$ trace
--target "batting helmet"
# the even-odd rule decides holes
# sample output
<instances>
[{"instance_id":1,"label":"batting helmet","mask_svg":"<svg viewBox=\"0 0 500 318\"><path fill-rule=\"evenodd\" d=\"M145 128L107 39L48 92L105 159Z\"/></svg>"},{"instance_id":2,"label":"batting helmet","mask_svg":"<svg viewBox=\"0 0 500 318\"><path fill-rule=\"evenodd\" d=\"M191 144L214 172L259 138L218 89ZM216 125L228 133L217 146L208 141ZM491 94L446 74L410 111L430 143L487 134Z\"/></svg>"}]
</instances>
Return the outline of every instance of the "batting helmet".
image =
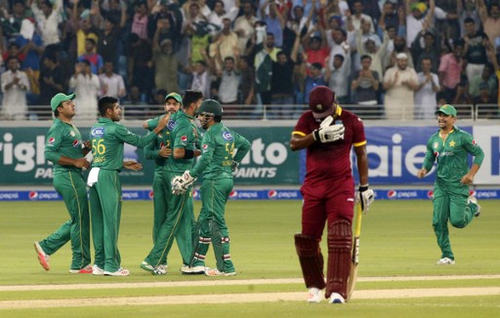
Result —
<instances>
[{"instance_id":1,"label":"batting helmet","mask_svg":"<svg viewBox=\"0 0 500 318\"><path fill-rule=\"evenodd\" d=\"M325 86L317 86L310 91L309 100L309 107L312 111L315 118L323 118L329 115L333 112L333 107L335 100L335 94L332 90Z\"/></svg>"},{"instance_id":2,"label":"batting helmet","mask_svg":"<svg viewBox=\"0 0 500 318\"><path fill-rule=\"evenodd\" d=\"M211 99L206 99L208 100L204 100L197 111L198 114L205 113L210 113L214 115L215 116L222 116L223 109L219 102L215 100Z\"/></svg>"}]
</instances>

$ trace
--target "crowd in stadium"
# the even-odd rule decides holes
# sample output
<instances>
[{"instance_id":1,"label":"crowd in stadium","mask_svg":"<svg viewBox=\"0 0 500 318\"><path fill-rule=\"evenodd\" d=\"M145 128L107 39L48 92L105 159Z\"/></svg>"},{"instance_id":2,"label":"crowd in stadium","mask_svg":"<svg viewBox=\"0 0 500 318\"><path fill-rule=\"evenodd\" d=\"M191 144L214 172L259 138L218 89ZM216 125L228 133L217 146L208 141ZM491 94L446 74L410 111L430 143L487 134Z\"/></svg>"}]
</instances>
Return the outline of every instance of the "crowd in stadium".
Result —
<instances>
[{"instance_id":1,"label":"crowd in stadium","mask_svg":"<svg viewBox=\"0 0 500 318\"><path fill-rule=\"evenodd\" d=\"M356 104L376 108L383 104L386 119L396 118L405 106L419 118L433 117L437 105L446 103L463 104L499 104L500 8L496 0L248 0L2 0L0 9L1 29L0 33L2 102L1 115L3 119L43 118L43 114L30 105L48 105L51 97L58 92L75 92L80 110L96 113L98 96L118 97L123 105L139 105L139 109L163 103L164 96L169 92L196 89L224 104L252 107L256 105L300 105L308 102L308 94L316 85L327 85L336 92L337 101L342 104Z\"/></svg>"}]
</instances>

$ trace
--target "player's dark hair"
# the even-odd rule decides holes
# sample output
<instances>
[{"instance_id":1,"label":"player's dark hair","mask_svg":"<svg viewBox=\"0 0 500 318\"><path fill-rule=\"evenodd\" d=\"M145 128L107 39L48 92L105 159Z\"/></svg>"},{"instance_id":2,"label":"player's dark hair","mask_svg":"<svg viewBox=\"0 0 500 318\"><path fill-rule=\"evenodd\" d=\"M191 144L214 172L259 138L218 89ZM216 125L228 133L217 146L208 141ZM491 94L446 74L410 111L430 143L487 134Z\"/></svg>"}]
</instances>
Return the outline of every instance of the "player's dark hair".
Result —
<instances>
[{"instance_id":1,"label":"player's dark hair","mask_svg":"<svg viewBox=\"0 0 500 318\"><path fill-rule=\"evenodd\" d=\"M221 122L222 118L222 116L214 116L214 121L218 123Z\"/></svg>"},{"instance_id":2,"label":"player's dark hair","mask_svg":"<svg viewBox=\"0 0 500 318\"><path fill-rule=\"evenodd\" d=\"M56 110L53 111L55 117L57 118L59 116L59 112L56 107ZM58 108L60 106L59 104Z\"/></svg>"},{"instance_id":3,"label":"player's dark hair","mask_svg":"<svg viewBox=\"0 0 500 318\"><path fill-rule=\"evenodd\" d=\"M107 96L100 98L98 102L98 109L101 116L103 117L106 115L107 109L113 109L115 103L119 102L118 101L116 98L108 96Z\"/></svg>"},{"instance_id":4,"label":"player's dark hair","mask_svg":"<svg viewBox=\"0 0 500 318\"><path fill-rule=\"evenodd\" d=\"M182 104L182 108L185 109L189 108L191 104L197 101L202 98L203 98L203 94L199 91L195 90L186 90L183 99Z\"/></svg>"}]
</instances>

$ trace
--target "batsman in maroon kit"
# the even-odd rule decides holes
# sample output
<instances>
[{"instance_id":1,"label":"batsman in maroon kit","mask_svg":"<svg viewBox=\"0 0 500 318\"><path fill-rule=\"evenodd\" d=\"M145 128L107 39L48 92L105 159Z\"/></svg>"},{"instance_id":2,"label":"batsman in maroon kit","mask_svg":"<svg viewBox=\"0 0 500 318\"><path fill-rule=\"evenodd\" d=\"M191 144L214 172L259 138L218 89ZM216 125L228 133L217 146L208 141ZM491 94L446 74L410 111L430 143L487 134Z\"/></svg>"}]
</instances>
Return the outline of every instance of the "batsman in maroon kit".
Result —
<instances>
[{"instance_id":1,"label":"batsman in maroon kit","mask_svg":"<svg viewBox=\"0 0 500 318\"><path fill-rule=\"evenodd\" d=\"M332 303L344 303L348 296L347 287L351 263L352 233L352 222L355 199L355 185L351 170L350 157L351 146L354 146L360 178L359 192L356 194L364 212L373 201L375 195L368 185L368 166L365 137L363 123L356 115L343 109L335 103L335 93L325 86L317 86L310 93L309 104L310 110L306 111L299 119L292 134L290 145L293 151L307 148L306 175L301 190L304 199L302 210L302 232L295 235L295 244L306 286L309 290L308 302L317 303L321 301L321 290L326 287L325 296ZM326 220L328 228L327 242L328 248L327 276L325 281L323 271L323 257L319 245Z\"/></svg>"}]
</instances>

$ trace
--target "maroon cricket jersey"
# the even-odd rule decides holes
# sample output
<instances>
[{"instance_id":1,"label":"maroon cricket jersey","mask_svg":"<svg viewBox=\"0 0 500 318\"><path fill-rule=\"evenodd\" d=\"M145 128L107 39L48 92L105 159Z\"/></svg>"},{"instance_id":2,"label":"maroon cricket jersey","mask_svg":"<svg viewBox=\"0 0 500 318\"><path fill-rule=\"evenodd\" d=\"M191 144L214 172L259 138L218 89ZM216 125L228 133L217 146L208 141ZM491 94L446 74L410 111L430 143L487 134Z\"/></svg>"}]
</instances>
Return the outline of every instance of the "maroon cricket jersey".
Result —
<instances>
[{"instance_id":1,"label":"maroon cricket jersey","mask_svg":"<svg viewBox=\"0 0 500 318\"><path fill-rule=\"evenodd\" d=\"M341 123L345 126L344 139L335 142L325 143L315 142L307 148L305 185L312 184L324 181L333 181L332 179L341 179L352 176L350 158L351 145L358 147L366 144L363 123L360 118L348 111L344 110L339 106L336 107L335 124ZM311 111L306 111L299 119L292 133L297 135L306 136L318 128L322 120L315 119Z\"/></svg>"}]
</instances>

